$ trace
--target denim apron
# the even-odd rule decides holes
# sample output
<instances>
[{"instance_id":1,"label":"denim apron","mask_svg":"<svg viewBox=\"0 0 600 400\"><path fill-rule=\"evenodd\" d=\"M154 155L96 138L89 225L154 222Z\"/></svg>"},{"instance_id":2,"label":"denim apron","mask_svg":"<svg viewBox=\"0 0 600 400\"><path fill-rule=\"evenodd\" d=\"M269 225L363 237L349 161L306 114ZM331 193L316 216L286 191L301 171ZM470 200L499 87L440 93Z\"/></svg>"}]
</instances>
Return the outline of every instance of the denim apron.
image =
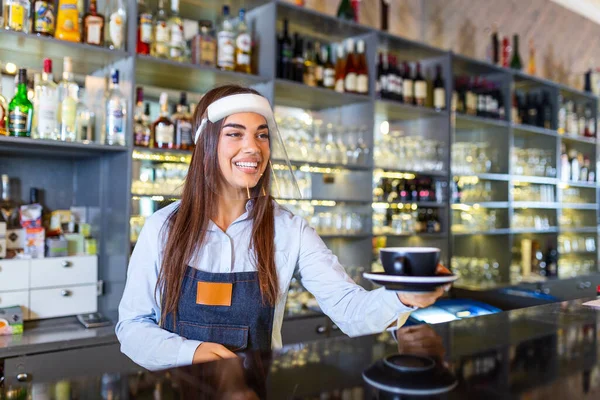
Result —
<instances>
[{"instance_id":1,"label":"denim apron","mask_svg":"<svg viewBox=\"0 0 600 400\"><path fill-rule=\"evenodd\" d=\"M184 279L178 309L175 328L173 324L173 319L171 313L166 316L164 328L187 339L218 343L233 351L254 350L271 351L272 328L274 315L274 307L267 304L263 304L257 272L221 273L211 273L198 270L188 265ZM196 300L198 282L232 283L231 306L217 306L197 304Z\"/></svg>"}]
</instances>

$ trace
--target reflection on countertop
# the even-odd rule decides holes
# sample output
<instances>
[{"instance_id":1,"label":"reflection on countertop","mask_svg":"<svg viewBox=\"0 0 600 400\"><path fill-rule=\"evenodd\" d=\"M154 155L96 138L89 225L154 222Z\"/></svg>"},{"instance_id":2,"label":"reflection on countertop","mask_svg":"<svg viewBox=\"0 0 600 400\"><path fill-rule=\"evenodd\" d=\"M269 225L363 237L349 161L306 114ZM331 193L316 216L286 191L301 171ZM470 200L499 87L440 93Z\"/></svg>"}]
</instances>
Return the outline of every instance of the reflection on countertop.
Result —
<instances>
[{"instance_id":1,"label":"reflection on countertop","mask_svg":"<svg viewBox=\"0 0 600 400\"><path fill-rule=\"evenodd\" d=\"M73 378L57 383L30 385L22 390L62 390L70 398L134 398L287 399L373 399L406 398L374 387L382 381L377 374L393 374L389 381L408 386L392 388L400 392L410 386L414 395L430 390L431 398L455 399L478 398L494 399L517 398L600 399L600 367L598 333L600 311L580 305L586 300L575 300L429 326L425 325L407 326L396 331L356 338L335 338L286 346L269 353L242 353L239 358L159 372L144 372L128 375L107 373L101 376ZM427 374L427 379L406 379L406 372L391 371L380 361L392 354L412 355L429 359L445 380L433 391L436 379ZM4 390L17 390L13 387Z\"/></svg>"}]
</instances>

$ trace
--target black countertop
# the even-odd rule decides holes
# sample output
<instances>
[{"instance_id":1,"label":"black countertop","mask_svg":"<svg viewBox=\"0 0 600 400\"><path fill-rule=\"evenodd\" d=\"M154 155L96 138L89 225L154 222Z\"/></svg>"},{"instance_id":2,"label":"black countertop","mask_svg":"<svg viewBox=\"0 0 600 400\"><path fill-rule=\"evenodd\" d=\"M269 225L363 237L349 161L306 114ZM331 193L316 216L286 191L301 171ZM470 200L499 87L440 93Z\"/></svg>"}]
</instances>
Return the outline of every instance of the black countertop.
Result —
<instances>
[{"instance_id":1,"label":"black countertop","mask_svg":"<svg viewBox=\"0 0 600 400\"><path fill-rule=\"evenodd\" d=\"M434 385L432 374L444 374L447 387L449 378L454 388L428 398L455 399L483 398L488 400L511 398L536 399L600 399L599 321L600 311L580 305L585 299L539 306L442 324L405 327L397 331L398 343L390 332L357 338L336 338L287 346L271 353L245 353L238 359L221 361L153 373L145 372L129 375L107 374L90 377L71 377L64 382L32 385L20 390L71 393L65 398L176 399L254 399L258 398L281 399L331 399L353 400L362 399L415 398L414 393L399 395L375 389L363 379L363 371L388 355L399 354L426 355L436 364L422 382L419 375L410 375L406 385L426 389ZM401 382L407 375L394 375L394 382ZM5 393L15 389L4 387Z\"/></svg>"}]
</instances>

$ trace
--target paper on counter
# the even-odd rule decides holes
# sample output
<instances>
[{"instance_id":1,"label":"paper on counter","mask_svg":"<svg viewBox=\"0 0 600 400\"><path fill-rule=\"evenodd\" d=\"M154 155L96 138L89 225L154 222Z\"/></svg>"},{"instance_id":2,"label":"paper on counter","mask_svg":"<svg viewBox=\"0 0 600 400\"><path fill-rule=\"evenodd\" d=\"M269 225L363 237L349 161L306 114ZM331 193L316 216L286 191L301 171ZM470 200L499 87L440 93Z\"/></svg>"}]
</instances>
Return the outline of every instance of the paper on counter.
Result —
<instances>
[{"instance_id":1,"label":"paper on counter","mask_svg":"<svg viewBox=\"0 0 600 400\"><path fill-rule=\"evenodd\" d=\"M598 300L594 300L583 303L582 305L596 308L600 308L600 299L596 299Z\"/></svg>"}]
</instances>

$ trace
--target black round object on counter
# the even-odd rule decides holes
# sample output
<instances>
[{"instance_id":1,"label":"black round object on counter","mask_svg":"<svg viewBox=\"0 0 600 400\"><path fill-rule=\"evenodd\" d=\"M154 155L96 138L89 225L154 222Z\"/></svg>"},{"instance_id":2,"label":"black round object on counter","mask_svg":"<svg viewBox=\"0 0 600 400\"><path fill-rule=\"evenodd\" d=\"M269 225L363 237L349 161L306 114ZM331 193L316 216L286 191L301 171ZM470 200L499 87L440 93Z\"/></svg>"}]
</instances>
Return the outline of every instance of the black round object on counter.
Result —
<instances>
[{"instance_id":1,"label":"black round object on counter","mask_svg":"<svg viewBox=\"0 0 600 400\"><path fill-rule=\"evenodd\" d=\"M383 360L379 360L363 371L362 375L365 382L374 388L384 392L406 395L417 396L427 396L443 394L450 391L456 387L458 382L452 373L442 365L427 357L411 355L394 355Z\"/></svg>"}]
</instances>

